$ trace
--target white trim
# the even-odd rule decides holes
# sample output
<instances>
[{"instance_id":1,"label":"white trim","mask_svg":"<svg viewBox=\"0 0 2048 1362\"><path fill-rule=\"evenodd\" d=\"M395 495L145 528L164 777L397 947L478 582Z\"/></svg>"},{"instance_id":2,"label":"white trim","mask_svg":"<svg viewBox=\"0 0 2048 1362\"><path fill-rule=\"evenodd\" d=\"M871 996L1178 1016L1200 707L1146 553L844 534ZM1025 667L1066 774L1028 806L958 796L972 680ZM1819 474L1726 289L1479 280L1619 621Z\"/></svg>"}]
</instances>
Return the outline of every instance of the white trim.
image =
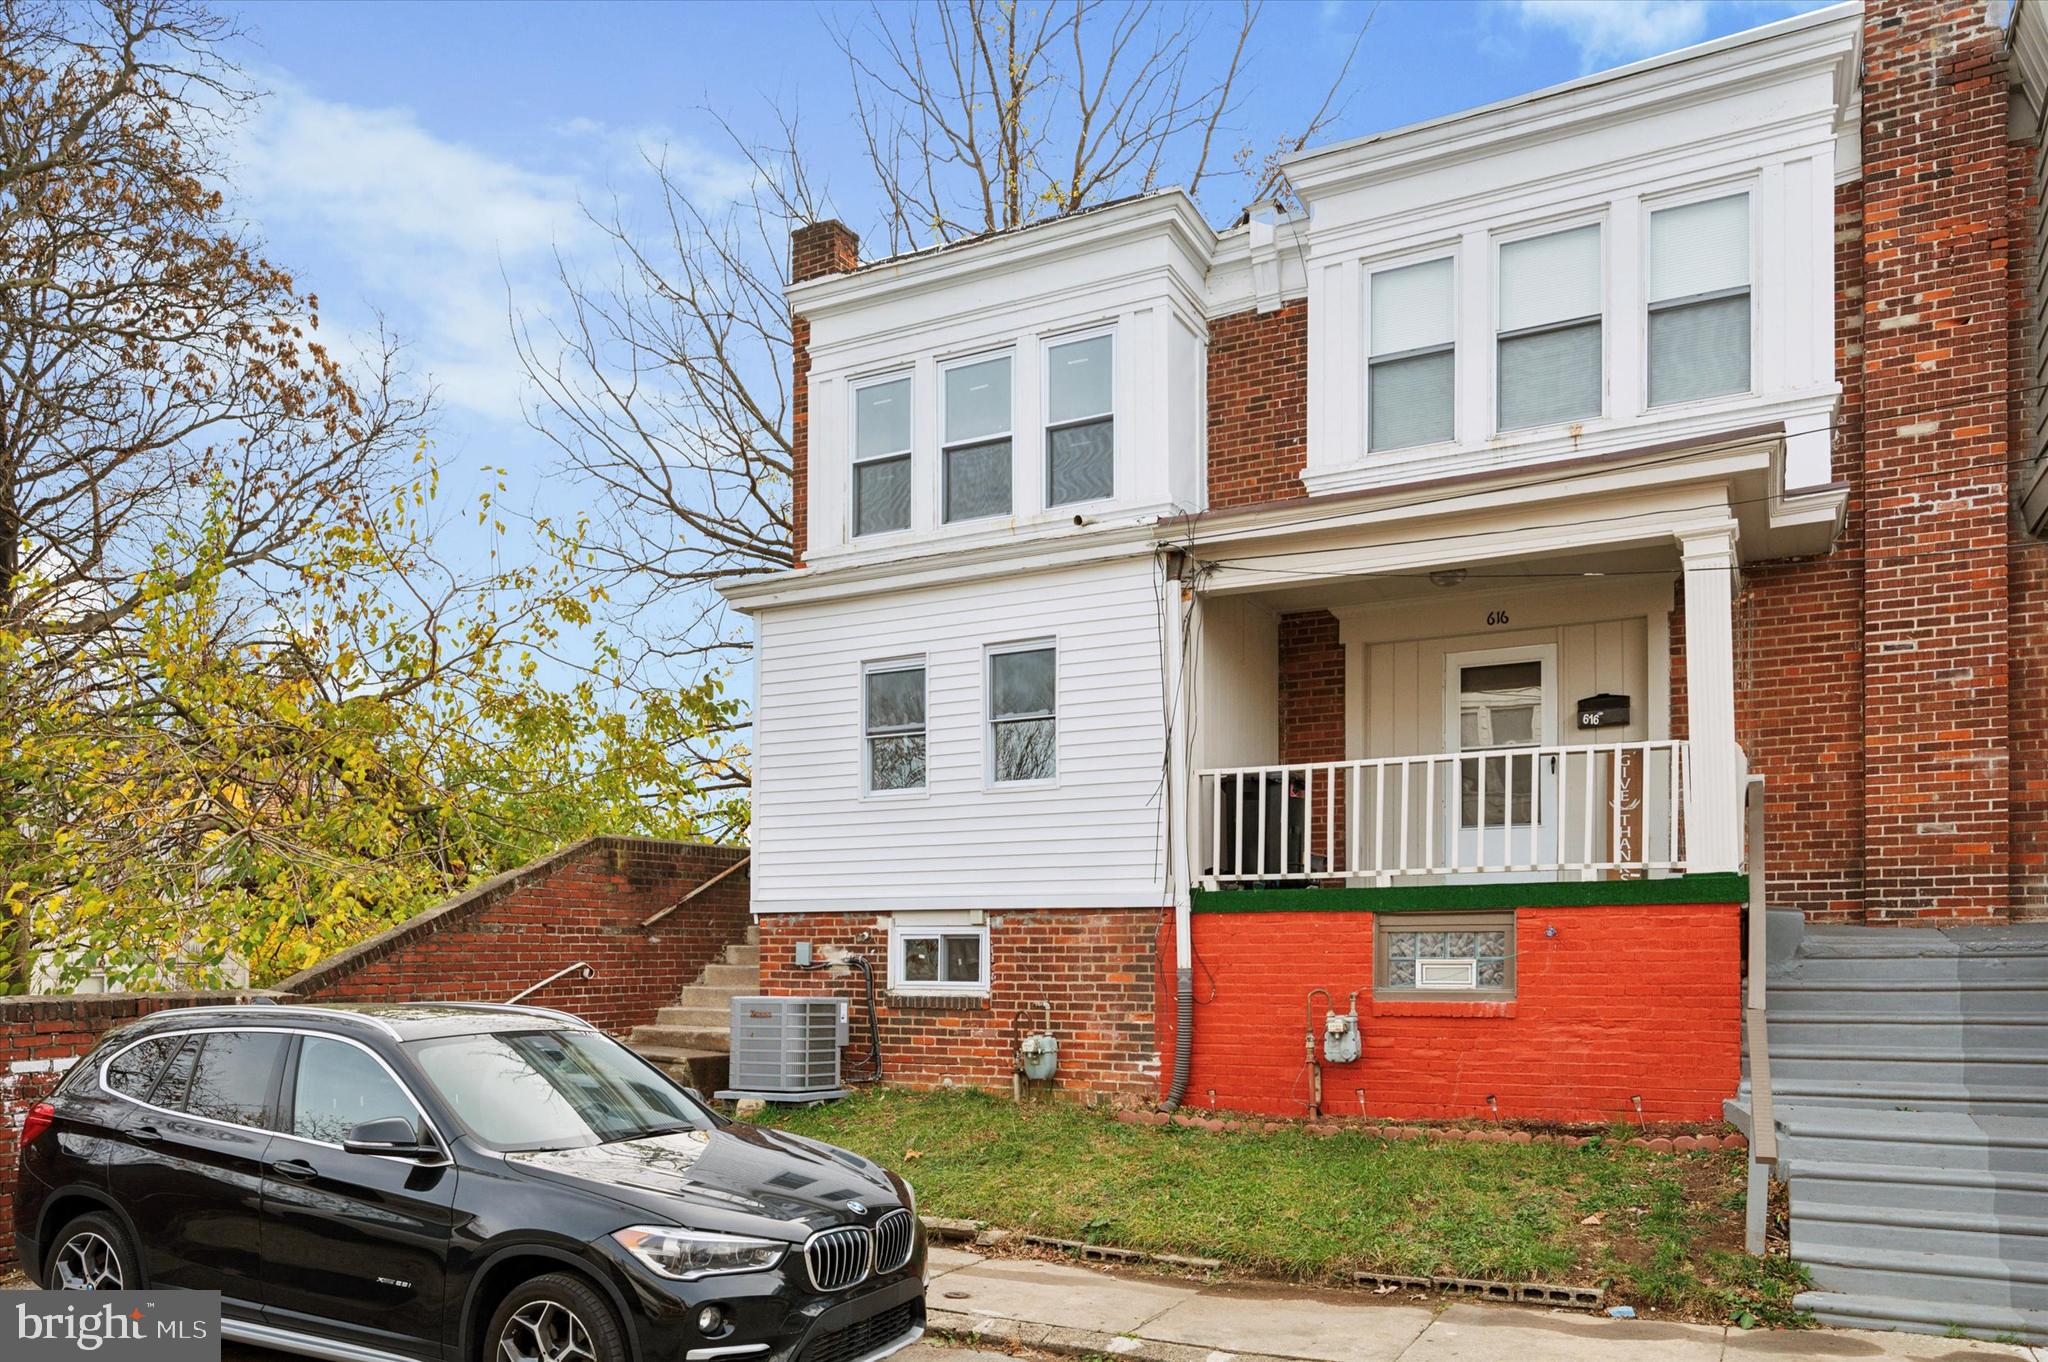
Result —
<instances>
[{"instance_id":1,"label":"white trim","mask_svg":"<svg viewBox=\"0 0 2048 1362\"><path fill-rule=\"evenodd\" d=\"M1060 644L1056 635L984 645L982 672L983 785L989 791L1025 791L1058 788L1062 764L1060 757ZM996 729L998 721L994 713L993 663L998 656L1051 650L1053 654L1053 705L1048 714L1016 716L999 722L1020 722L1050 719L1053 725L1053 776L1027 780L1000 780L996 774Z\"/></svg>"},{"instance_id":2,"label":"white trim","mask_svg":"<svg viewBox=\"0 0 2048 1362\"><path fill-rule=\"evenodd\" d=\"M986 925L947 925L892 922L889 931L888 986L890 993L939 996L986 996L990 991L991 968L989 930ZM943 974L945 966L944 938L973 937L978 943L979 978L969 981L940 980L932 981L909 981L905 979L904 948L907 940L929 938L939 942L938 969Z\"/></svg>"}]
</instances>

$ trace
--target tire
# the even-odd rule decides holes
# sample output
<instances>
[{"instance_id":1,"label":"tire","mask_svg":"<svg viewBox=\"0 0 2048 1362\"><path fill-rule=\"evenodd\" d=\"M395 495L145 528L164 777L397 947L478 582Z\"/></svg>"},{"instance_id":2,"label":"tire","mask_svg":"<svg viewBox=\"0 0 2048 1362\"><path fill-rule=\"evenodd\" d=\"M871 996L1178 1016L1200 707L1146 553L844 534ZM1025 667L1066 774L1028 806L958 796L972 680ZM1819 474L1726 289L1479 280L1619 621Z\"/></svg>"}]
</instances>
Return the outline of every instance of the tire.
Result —
<instances>
[{"instance_id":1,"label":"tire","mask_svg":"<svg viewBox=\"0 0 2048 1362\"><path fill-rule=\"evenodd\" d=\"M145 1285L138 1255L121 1224L109 1213L97 1211L83 1214L66 1223L54 1237L43 1266L43 1284L46 1290L142 1290Z\"/></svg>"},{"instance_id":2,"label":"tire","mask_svg":"<svg viewBox=\"0 0 2048 1362\"><path fill-rule=\"evenodd\" d=\"M550 1273L529 1280L514 1288L495 1310L485 1334L479 1362L628 1362L630 1356L622 1326L607 1299L585 1279L569 1273Z\"/></svg>"}]
</instances>

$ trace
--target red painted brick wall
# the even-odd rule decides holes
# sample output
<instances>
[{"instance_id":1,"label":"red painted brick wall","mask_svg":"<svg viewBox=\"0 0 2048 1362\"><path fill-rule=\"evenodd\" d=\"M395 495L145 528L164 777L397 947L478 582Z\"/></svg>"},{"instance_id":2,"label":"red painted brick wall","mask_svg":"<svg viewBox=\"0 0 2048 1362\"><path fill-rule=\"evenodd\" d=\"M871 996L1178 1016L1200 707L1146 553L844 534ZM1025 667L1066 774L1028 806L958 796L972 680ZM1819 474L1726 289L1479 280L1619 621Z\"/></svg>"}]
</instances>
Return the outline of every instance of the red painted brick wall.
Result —
<instances>
[{"instance_id":1,"label":"red painted brick wall","mask_svg":"<svg viewBox=\"0 0 2048 1362\"><path fill-rule=\"evenodd\" d=\"M844 1059L851 1066L866 1058L867 1008L859 974L849 969L801 971L793 967L796 942L811 941L817 960L839 950L866 956L875 970L885 1083L914 1088L961 1086L1006 1092L1011 1086L1015 1041L1046 1026L1040 1002L1051 1004L1050 1028L1059 1043L1059 1069L1051 1088L1078 1096L1102 1096L1133 1103L1153 1097L1160 1077L1153 1016L1162 910L1043 910L989 914L991 989L988 998L926 999L891 997L887 989L888 930L873 914L765 914L760 920L763 991L777 995L835 995L851 999L851 1043Z\"/></svg>"},{"instance_id":2,"label":"red painted brick wall","mask_svg":"<svg viewBox=\"0 0 2048 1362\"><path fill-rule=\"evenodd\" d=\"M1299 479L1306 462L1307 396L1307 303L1302 299L1268 313L1248 311L1212 321L1208 357L1208 438L1207 471L1208 509L1214 511L1307 495Z\"/></svg>"},{"instance_id":3,"label":"red painted brick wall","mask_svg":"<svg viewBox=\"0 0 2048 1362\"><path fill-rule=\"evenodd\" d=\"M747 871L740 869L649 930L639 923L745 857L746 848L600 836L489 882L281 983L280 988L306 998L331 1001L441 1000L500 1001L581 960L595 966L594 978L561 980L529 999L532 1003L570 1011L615 1034L649 1022L728 945L744 939L750 921Z\"/></svg>"},{"instance_id":4,"label":"red painted brick wall","mask_svg":"<svg viewBox=\"0 0 2048 1362\"><path fill-rule=\"evenodd\" d=\"M47 1096L67 1072L108 1031L156 1011L171 1007L214 1005L249 1001L263 993L245 991L213 993L173 992L162 993L0 997L0 1273L16 1265L12 1231L19 1134L28 1108Z\"/></svg>"},{"instance_id":5,"label":"red painted brick wall","mask_svg":"<svg viewBox=\"0 0 2048 1362\"><path fill-rule=\"evenodd\" d=\"M1419 1120L1489 1118L1582 1122L1638 1119L1654 1122L1718 1122L1722 1100L1735 1094L1740 1070L1740 911L1736 904L1525 908L1516 912L1517 996L1512 1002L1372 1003L1373 914L1353 912L1197 914L1193 920L1197 989L1190 1105L1292 1117L1306 1115L1309 1078L1303 1036L1312 1019L1319 1038L1325 1007L1307 1012L1310 989L1329 989L1343 1011L1347 995L1358 989L1365 1054L1356 1064L1324 1066L1324 1111L1364 1116ZM1161 1053L1172 1053L1171 980L1161 978Z\"/></svg>"}]
</instances>

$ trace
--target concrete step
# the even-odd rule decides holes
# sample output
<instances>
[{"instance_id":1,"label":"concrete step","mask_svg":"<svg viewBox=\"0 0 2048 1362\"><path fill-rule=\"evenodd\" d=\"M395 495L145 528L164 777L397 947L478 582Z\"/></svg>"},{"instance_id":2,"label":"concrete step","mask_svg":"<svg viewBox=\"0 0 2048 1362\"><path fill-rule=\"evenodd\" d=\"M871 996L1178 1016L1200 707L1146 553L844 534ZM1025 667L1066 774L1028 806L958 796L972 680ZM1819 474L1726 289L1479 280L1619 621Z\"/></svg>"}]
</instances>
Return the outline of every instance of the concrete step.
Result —
<instances>
[{"instance_id":1,"label":"concrete step","mask_svg":"<svg viewBox=\"0 0 2048 1362\"><path fill-rule=\"evenodd\" d=\"M725 947L721 957L720 963L742 967L758 971L760 952L759 946L755 944L730 944Z\"/></svg>"},{"instance_id":2,"label":"concrete step","mask_svg":"<svg viewBox=\"0 0 2048 1362\"><path fill-rule=\"evenodd\" d=\"M1990 1307L2029 1311L2048 1310L2048 1264L2012 1263L1993 1257L1969 1257L1874 1248L1858 1249L1825 1247L1813 1252L1793 1252L1809 1269L1816 1286L1823 1290L1873 1297L1891 1296L1953 1307Z\"/></svg>"},{"instance_id":3,"label":"concrete step","mask_svg":"<svg viewBox=\"0 0 2048 1362\"><path fill-rule=\"evenodd\" d=\"M1976 1113L1996 1116L2048 1118L2048 1092L2038 1087L2017 1088L1975 1083L1908 1083L1893 1081L1846 1081L1839 1078L1787 1075L1776 1068L1774 1056L1773 1097L1780 1106L1789 1104L1906 1111ZM1746 1080L1741 1095L1747 1096Z\"/></svg>"},{"instance_id":4,"label":"concrete step","mask_svg":"<svg viewBox=\"0 0 2048 1362\"><path fill-rule=\"evenodd\" d=\"M629 1040L630 1048L686 1086L707 1095L729 1085L730 1055L720 1050L685 1048L645 1043Z\"/></svg>"},{"instance_id":5,"label":"concrete step","mask_svg":"<svg viewBox=\"0 0 2048 1362\"><path fill-rule=\"evenodd\" d=\"M706 966L695 983L708 986L728 987L737 992L756 992L760 986L758 965L713 963Z\"/></svg>"},{"instance_id":6,"label":"concrete step","mask_svg":"<svg viewBox=\"0 0 2048 1362\"><path fill-rule=\"evenodd\" d=\"M2032 1171L1935 1168L1917 1164L1886 1164L1800 1159L1790 1185L1795 1217L1841 1204L1863 1209L1889 1209L1912 1215L1927 1213L1978 1215L2004 1214L2048 1222L2048 1166Z\"/></svg>"},{"instance_id":7,"label":"concrete step","mask_svg":"<svg viewBox=\"0 0 2048 1362\"><path fill-rule=\"evenodd\" d=\"M1779 1047L1812 1047L1944 1049L1960 1054L2039 1054L2048 1051L2048 1015L1944 1018L1901 1011L1858 1013L1772 1007L1769 1019L1769 1039L1774 1056Z\"/></svg>"},{"instance_id":8,"label":"concrete step","mask_svg":"<svg viewBox=\"0 0 2048 1362\"><path fill-rule=\"evenodd\" d=\"M1976 928L1881 928L1812 924L1805 927L1789 964L1795 965L1814 959L1881 959L1922 958L1983 960L1988 959L2048 958L2048 923L2024 923Z\"/></svg>"},{"instance_id":9,"label":"concrete step","mask_svg":"<svg viewBox=\"0 0 2048 1362\"><path fill-rule=\"evenodd\" d=\"M1799 1294L1794 1301L1796 1307L1812 1311L1820 1322L1844 1328L1898 1330L1939 1335L1958 1330L1978 1338L2005 1339L2019 1338L2030 1344L2048 1344L2048 1312L1984 1306L1962 1307L1946 1303L1891 1296L1868 1296L1832 1291L1810 1291Z\"/></svg>"},{"instance_id":10,"label":"concrete step","mask_svg":"<svg viewBox=\"0 0 2048 1362\"><path fill-rule=\"evenodd\" d=\"M730 1047L730 1032L725 1026L710 1027L659 1024L635 1028L628 1042L635 1049L650 1046L675 1049L725 1051Z\"/></svg>"},{"instance_id":11,"label":"concrete step","mask_svg":"<svg viewBox=\"0 0 2048 1362\"><path fill-rule=\"evenodd\" d=\"M2035 1171L2048 1162L2048 1119L1942 1112L1908 1112L1780 1102L1775 1111L1783 1135L1784 1155L1796 1177L1798 1167L1808 1160L1914 1165L1958 1169Z\"/></svg>"},{"instance_id":12,"label":"concrete step","mask_svg":"<svg viewBox=\"0 0 2048 1362\"><path fill-rule=\"evenodd\" d=\"M693 984L685 987L670 1008L663 1010L706 1009L728 1010L731 999L738 996L755 996L757 989L742 990L707 984Z\"/></svg>"},{"instance_id":13,"label":"concrete step","mask_svg":"<svg viewBox=\"0 0 2048 1362\"><path fill-rule=\"evenodd\" d=\"M1795 1187L1792 1200L1791 1251L1796 1258L1818 1257L1838 1248L1903 1251L1966 1258L1994 1258L2005 1263L2048 1265L2048 1219L1998 1212L1965 1212L1953 1209L1919 1210L1816 1202L1801 1196Z\"/></svg>"},{"instance_id":14,"label":"concrete step","mask_svg":"<svg viewBox=\"0 0 2048 1362\"><path fill-rule=\"evenodd\" d=\"M1987 1085L2000 1088L2048 1093L2048 1052L1964 1056L1955 1051L1937 1048L1887 1047L1778 1046L1774 1043L1770 1050L1774 1083L1780 1086L1793 1081L1845 1077L1870 1083Z\"/></svg>"},{"instance_id":15,"label":"concrete step","mask_svg":"<svg viewBox=\"0 0 2048 1362\"><path fill-rule=\"evenodd\" d=\"M1773 1019L1782 1014L1896 1013L1961 1019L1996 1018L2011 1014L2048 1016L2048 979L1996 979L1962 982L1940 979L1877 980L1862 978L1774 981L1769 990L1767 1015Z\"/></svg>"},{"instance_id":16,"label":"concrete step","mask_svg":"<svg viewBox=\"0 0 2048 1362\"><path fill-rule=\"evenodd\" d=\"M665 1027L687 1027L701 1029L729 1030L730 1022L729 999L721 999L716 1002L704 1005L680 1005L664 1007L657 1011L656 1024Z\"/></svg>"}]
</instances>

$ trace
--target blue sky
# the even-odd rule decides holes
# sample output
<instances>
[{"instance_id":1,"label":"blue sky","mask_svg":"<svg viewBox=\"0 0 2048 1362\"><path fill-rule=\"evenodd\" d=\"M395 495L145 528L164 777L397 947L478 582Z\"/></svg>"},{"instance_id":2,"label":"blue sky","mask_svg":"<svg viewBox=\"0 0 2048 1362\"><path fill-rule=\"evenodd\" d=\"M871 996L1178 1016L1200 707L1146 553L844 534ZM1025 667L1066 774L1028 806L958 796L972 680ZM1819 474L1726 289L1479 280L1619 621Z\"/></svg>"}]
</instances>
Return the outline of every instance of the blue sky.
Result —
<instances>
[{"instance_id":1,"label":"blue sky","mask_svg":"<svg viewBox=\"0 0 2048 1362\"><path fill-rule=\"evenodd\" d=\"M774 107L799 106L814 160L841 216L858 229L872 214L848 120L848 79L825 24L859 22L866 7L793 3L333 3L273 0L230 7L247 34L238 55L270 97L238 148L237 199L271 251L320 296L328 335L362 333L382 322L406 344L411 367L440 391L436 445L457 501L484 486L480 465L505 465L513 508L562 513L579 505L580 489L549 475L554 453L521 419L523 384L508 338L507 305L546 309L556 255L583 269L604 258L581 210L645 188L643 149L662 145L686 181L706 196L736 193L746 180L710 113L767 137ZM1766 0L1389 0L1379 6L1347 88L1348 108L1329 140L1369 133L1521 93L1592 71L1769 21L1807 5ZM1241 132L1262 144L1286 130L1328 83L1368 6L1361 0L1270 0L1258 38ZM1219 40L1231 24L1235 6L1209 14ZM453 539L456 552L481 552L483 540Z\"/></svg>"}]
</instances>

